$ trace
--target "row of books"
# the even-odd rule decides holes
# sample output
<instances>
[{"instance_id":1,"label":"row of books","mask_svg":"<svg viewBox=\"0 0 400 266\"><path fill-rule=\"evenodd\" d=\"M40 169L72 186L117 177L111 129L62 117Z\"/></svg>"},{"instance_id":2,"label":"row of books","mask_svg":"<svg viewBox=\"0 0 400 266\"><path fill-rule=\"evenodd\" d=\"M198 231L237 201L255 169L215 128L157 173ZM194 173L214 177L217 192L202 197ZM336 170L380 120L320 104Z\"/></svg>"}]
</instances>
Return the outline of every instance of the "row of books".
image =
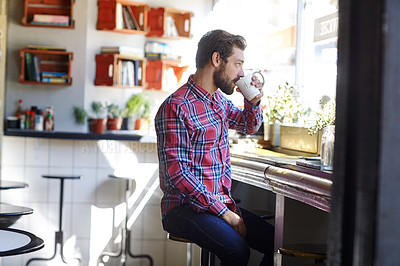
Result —
<instances>
[{"instance_id":1,"label":"row of books","mask_svg":"<svg viewBox=\"0 0 400 266\"><path fill-rule=\"evenodd\" d=\"M64 26L69 26L70 24L70 18L69 16L59 15L36 14L33 14L32 24L41 25L45 25Z\"/></svg>"},{"instance_id":2,"label":"row of books","mask_svg":"<svg viewBox=\"0 0 400 266\"><path fill-rule=\"evenodd\" d=\"M134 8L133 6L127 5L122 5L121 3L117 3L116 8L116 28L119 29L126 29L141 30L140 26L137 20L134 15L132 8Z\"/></svg>"},{"instance_id":3,"label":"row of books","mask_svg":"<svg viewBox=\"0 0 400 266\"><path fill-rule=\"evenodd\" d=\"M68 83L69 80L68 73L56 72L42 72L41 69L41 58L29 52L25 52L25 80L30 81L42 82L49 83Z\"/></svg>"},{"instance_id":4,"label":"row of books","mask_svg":"<svg viewBox=\"0 0 400 266\"><path fill-rule=\"evenodd\" d=\"M114 82L115 84L125 86L140 86L140 82L142 78L142 69L138 60L119 60L118 63L118 67Z\"/></svg>"}]
</instances>

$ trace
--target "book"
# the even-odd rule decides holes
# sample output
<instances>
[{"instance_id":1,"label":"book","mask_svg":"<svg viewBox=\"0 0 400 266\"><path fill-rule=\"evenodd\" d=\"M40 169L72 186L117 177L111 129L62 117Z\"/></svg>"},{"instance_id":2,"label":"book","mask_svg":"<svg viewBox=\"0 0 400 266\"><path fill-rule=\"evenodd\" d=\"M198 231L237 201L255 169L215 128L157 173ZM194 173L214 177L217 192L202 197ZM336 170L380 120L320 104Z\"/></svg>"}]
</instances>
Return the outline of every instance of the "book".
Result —
<instances>
[{"instance_id":1,"label":"book","mask_svg":"<svg viewBox=\"0 0 400 266\"><path fill-rule=\"evenodd\" d=\"M154 53L145 53L145 57L150 60L170 60L178 62L181 62L181 56L177 55L170 54Z\"/></svg>"},{"instance_id":2,"label":"book","mask_svg":"<svg viewBox=\"0 0 400 266\"><path fill-rule=\"evenodd\" d=\"M128 13L127 8L126 6L123 6L123 16L125 28L130 29L134 29L134 27L133 23L130 18Z\"/></svg>"},{"instance_id":3,"label":"book","mask_svg":"<svg viewBox=\"0 0 400 266\"><path fill-rule=\"evenodd\" d=\"M133 72L134 82L132 83L136 86L139 86L139 65L140 67L139 63L141 63L137 60L133 60L133 69L134 67Z\"/></svg>"},{"instance_id":4,"label":"book","mask_svg":"<svg viewBox=\"0 0 400 266\"><path fill-rule=\"evenodd\" d=\"M126 46L115 46L111 47L101 47L101 53L104 53L108 54L110 53L115 54L113 53L124 55L141 58L143 58L143 51L142 49Z\"/></svg>"},{"instance_id":5,"label":"book","mask_svg":"<svg viewBox=\"0 0 400 266\"><path fill-rule=\"evenodd\" d=\"M47 23L64 24L69 25L70 19L70 17L68 16L60 15L56 15L38 14L33 14L33 18L32 23L36 22L37 23Z\"/></svg>"},{"instance_id":6,"label":"book","mask_svg":"<svg viewBox=\"0 0 400 266\"><path fill-rule=\"evenodd\" d=\"M126 6L126 8L130 17L132 20L134 27L134 29L139 30L140 30L140 27L138 22L136 18L135 17L133 10L134 6Z\"/></svg>"},{"instance_id":7,"label":"book","mask_svg":"<svg viewBox=\"0 0 400 266\"><path fill-rule=\"evenodd\" d=\"M41 81L41 68L40 63L41 61L39 57L37 56L33 56L34 70L35 68L34 74L35 72L35 80L39 82Z\"/></svg>"},{"instance_id":8,"label":"book","mask_svg":"<svg viewBox=\"0 0 400 266\"><path fill-rule=\"evenodd\" d=\"M41 75L43 77L48 77L52 78L50 77L64 78L68 78L68 73L60 72L42 72Z\"/></svg>"},{"instance_id":9,"label":"book","mask_svg":"<svg viewBox=\"0 0 400 266\"><path fill-rule=\"evenodd\" d=\"M68 78L64 78L52 77L42 77L42 82L49 83L66 83L68 82Z\"/></svg>"},{"instance_id":10,"label":"book","mask_svg":"<svg viewBox=\"0 0 400 266\"><path fill-rule=\"evenodd\" d=\"M25 68L26 74L25 79L29 81L36 81L36 76L33 59L33 54L29 52L26 52L25 55Z\"/></svg>"},{"instance_id":11,"label":"book","mask_svg":"<svg viewBox=\"0 0 400 266\"><path fill-rule=\"evenodd\" d=\"M50 46L34 45L28 45L27 48L29 49L40 50L44 50L61 51L66 51L66 48L64 47L54 46Z\"/></svg>"},{"instance_id":12,"label":"book","mask_svg":"<svg viewBox=\"0 0 400 266\"><path fill-rule=\"evenodd\" d=\"M122 5L121 3L117 3L116 6L116 29L122 29L124 28L123 11Z\"/></svg>"}]
</instances>

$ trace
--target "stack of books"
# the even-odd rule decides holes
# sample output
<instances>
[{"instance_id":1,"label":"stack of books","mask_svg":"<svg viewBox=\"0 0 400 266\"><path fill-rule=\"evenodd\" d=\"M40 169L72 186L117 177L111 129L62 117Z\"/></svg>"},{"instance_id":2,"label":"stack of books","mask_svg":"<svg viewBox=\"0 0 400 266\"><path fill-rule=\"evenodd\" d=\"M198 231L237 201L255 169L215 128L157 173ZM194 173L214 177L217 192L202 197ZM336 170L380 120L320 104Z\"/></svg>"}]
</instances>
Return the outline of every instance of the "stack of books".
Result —
<instances>
[{"instance_id":1,"label":"stack of books","mask_svg":"<svg viewBox=\"0 0 400 266\"><path fill-rule=\"evenodd\" d=\"M47 83L66 83L69 81L68 74L69 73L59 72L42 72L41 75L41 81Z\"/></svg>"},{"instance_id":2,"label":"stack of books","mask_svg":"<svg viewBox=\"0 0 400 266\"><path fill-rule=\"evenodd\" d=\"M63 26L69 26L70 24L70 18L69 16L57 15L36 14L33 14L33 19L31 23L37 25L44 25Z\"/></svg>"},{"instance_id":3,"label":"stack of books","mask_svg":"<svg viewBox=\"0 0 400 266\"><path fill-rule=\"evenodd\" d=\"M118 54L133 57L143 58L143 51L142 49L126 46L109 46L105 47L101 47L101 53L106 54Z\"/></svg>"},{"instance_id":4,"label":"stack of books","mask_svg":"<svg viewBox=\"0 0 400 266\"><path fill-rule=\"evenodd\" d=\"M154 41L150 41L145 43L145 57L149 60L170 60L175 61L180 63L181 61L181 56L177 55L172 52L172 47L164 43Z\"/></svg>"},{"instance_id":5,"label":"stack of books","mask_svg":"<svg viewBox=\"0 0 400 266\"><path fill-rule=\"evenodd\" d=\"M124 29L141 30L140 26L137 20L134 15L132 8L134 8L133 6L127 5L122 5L121 3L117 3L116 8L116 28L119 29Z\"/></svg>"}]
</instances>

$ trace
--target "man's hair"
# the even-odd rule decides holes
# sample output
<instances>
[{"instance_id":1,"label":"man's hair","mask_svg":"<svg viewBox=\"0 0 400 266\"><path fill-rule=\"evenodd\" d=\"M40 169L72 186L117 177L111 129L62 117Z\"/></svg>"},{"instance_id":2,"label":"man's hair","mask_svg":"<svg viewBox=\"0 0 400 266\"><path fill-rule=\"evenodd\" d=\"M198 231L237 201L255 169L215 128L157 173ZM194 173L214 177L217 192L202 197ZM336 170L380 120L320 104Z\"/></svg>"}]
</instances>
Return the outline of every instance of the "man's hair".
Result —
<instances>
[{"instance_id":1,"label":"man's hair","mask_svg":"<svg viewBox=\"0 0 400 266\"><path fill-rule=\"evenodd\" d=\"M220 55L222 60L226 63L228 57L232 55L233 47L235 46L243 51L247 45L245 40L242 36L238 35L234 35L227 32L223 30L214 30L206 33L200 40L198 44L198 48L196 56L196 68L204 68L211 58L214 52L218 52Z\"/></svg>"}]
</instances>

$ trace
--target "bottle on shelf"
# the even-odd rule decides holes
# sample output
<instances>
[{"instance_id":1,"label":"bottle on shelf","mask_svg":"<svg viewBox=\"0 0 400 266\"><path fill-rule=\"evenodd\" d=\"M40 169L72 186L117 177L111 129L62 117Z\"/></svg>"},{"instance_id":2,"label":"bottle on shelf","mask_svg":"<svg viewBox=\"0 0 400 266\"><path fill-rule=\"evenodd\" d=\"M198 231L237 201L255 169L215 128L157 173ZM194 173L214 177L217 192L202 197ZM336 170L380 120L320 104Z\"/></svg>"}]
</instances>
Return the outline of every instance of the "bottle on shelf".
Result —
<instances>
[{"instance_id":1,"label":"bottle on shelf","mask_svg":"<svg viewBox=\"0 0 400 266\"><path fill-rule=\"evenodd\" d=\"M30 112L31 111L27 110L25 112L25 122L24 129L30 129Z\"/></svg>"},{"instance_id":2,"label":"bottle on shelf","mask_svg":"<svg viewBox=\"0 0 400 266\"><path fill-rule=\"evenodd\" d=\"M24 112L22 106L23 100L21 99L18 100L17 108L15 114L16 117L19 118L20 118L21 115L25 113Z\"/></svg>"},{"instance_id":3,"label":"bottle on shelf","mask_svg":"<svg viewBox=\"0 0 400 266\"><path fill-rule=\"evenodd\" d=\"M30 117L29 129L33 130L35 129L36 121L36 114L37 106L31 106Z\"/></svg>"},{"instance_id":4,"label":"bottle on shelf","mask_svg":"<svg viewBox=\"0 0 400 266\"><path fill-rule=\"evenodd\" d=\"M43 131L43 113L41 109L37 109L36 111L35 122L35 130L39 131Z\"/></svg>"},{"instance_id":5,"label":"bottle on shelf","mask_svg":"<svg viewBox=\"0 0 400 266\"><path fill-rule=\"evenodd\" d=\"M47 116L45 120L45 126L44 130L47 131L53 131L54 127L52 126L54 125L53 120L52 114L53 113L49 112L48 111Z\"/></svg>"}]
</instances>

